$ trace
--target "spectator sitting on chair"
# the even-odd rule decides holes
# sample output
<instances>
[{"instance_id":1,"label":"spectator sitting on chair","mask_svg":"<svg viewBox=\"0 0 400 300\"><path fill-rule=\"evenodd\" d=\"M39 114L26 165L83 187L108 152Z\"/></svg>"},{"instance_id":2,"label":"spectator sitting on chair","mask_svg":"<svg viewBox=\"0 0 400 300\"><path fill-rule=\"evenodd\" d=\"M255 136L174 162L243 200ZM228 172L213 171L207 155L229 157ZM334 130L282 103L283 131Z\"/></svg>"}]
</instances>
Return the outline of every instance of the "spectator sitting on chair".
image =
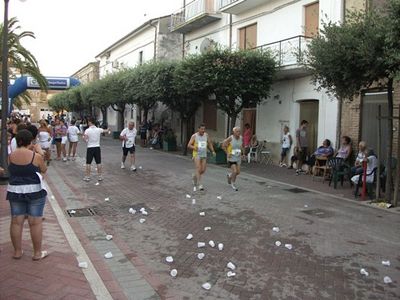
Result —
<instances>
[{"instance_id":1,"label":"spectator sitting on chair","mask_svg":"<svg viewBox=\"0 0 400 300\"><path fill-rule=\"evenodd\" d=\"M362 163L368 153L367 145L365 141L361 141L359 144L358 148L359 150L356 158L355 165L355 166L351 168L351 176L358 175L363 173Z\"/></svg>"},{"instance_id":2,"label":"spectator sitting on chair","mask_svg":"<svg viewBox=\"0 0 400 300\"><path fill-rule=\"evenodd\" d=\"M342 142L341 146L337 152L336 151L335 157L340 158L341 158L346 161L349 157L351 153L351 141L350 137L346 136L343 136L342 138Z\"/></svg>"},{"instance_id":3,"label":"spectator sitting on chair","mask_svg":"<svg viewBox=\"0 0 400 300\"><path fill-rule=\"evenodd\" d=\"M369 150L365 152L364 153L364 157L362 161L360 163L362 167L362 165L363 161L367 162L366 174L367 174L366 178L366 182L369 183L373 183L375 178L374 169L378 168L377 167L377 158L373 150ZM357 185L360 181L360 176L363 176L363 168L361 167L361 173L353 175L351 179L352 182Z\"/></svg>"},{"instance_id":4,"label":"spectator sitting on chair","mask_svg":"<svg viewBox=\"0 0 400 300\"><path fill-rule=\"evenodd\" d=\"M334 151L332 147L331 146L331 142L329 139L325 139L320 147L319 146L310 158L308 162L308 163L312 168L314 166L316 161L317 157L324 157L328 158L332 156L334 153ZM321 162L322 164L325 162Z\"/></svg>"}]
</instances>

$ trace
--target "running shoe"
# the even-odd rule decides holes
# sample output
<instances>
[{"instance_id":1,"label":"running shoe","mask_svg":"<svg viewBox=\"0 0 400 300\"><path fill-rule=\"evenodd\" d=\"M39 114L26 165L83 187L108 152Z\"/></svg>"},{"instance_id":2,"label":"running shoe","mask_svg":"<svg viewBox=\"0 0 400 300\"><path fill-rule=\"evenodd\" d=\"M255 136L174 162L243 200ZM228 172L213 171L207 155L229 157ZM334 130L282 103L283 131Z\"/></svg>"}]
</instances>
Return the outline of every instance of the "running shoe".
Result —
<instances>
[{"instance_id":1,"label":"running shoe","mask_svg":"<svg viewBox=\"0 0 400 300\"><path fill-rule=\"evenodd\" d=\"M65 156L62 160L63 160L64 163L65 161L66 163L67 159Z\"/></svg>"},{"instance_id":2,"label":"running shoe","mask_svg":"<svg viewBox=\"0 0 400 300\"><path fill-rule=\"evenodd\" d=\"M102 175L99 175L98 177L98 181L103 181L103 179Z\"/></svg>"},{"instance_id":3,"label":"running shoe","mask_svg":"<svg viewBox=\"0 0 400 300\"><path fill-rule=\"evenodd\" d=\"M231 186L234 191L238 191L238 188L233 184L231 184Z\"/></svg>"},{"instance_id":4,"label":"running shoe","mask_svg":"<svg viewBox=\"0 0 400 300\"><path fill-rule=\"evenodd\" d=\"M121 162L121 169L125 169L125 166L123 162Z\"/></svg>"},{"instance_id":5,"label":"running shoe","mask_svg":"<svg viewBox=\"0 0 400 300\"><path fill-rule=\"evenodd\" d=\"M284 163L283 162L282 167L286 167L288 166Z\"/></svg>"},{"instance_id":6,"label":"running shoe","mask_svg":"<svg viewBox=\"0 0 400 300\"><path fill-rule=\"evenodd\" d=\"M231 184L231 176L228 172L227 176L227 180L228 184Z\"/></svg>"},{"instance_id":7,"label":"running shoe","mask_svg":"<svg viewBox=\"0 0 400 300\"><path fill-rule=\"evenodd\" d=\"M197 190L197 188L194 184L193 188L193 192L196 192Z\"/></svg>"},{"instance_id":8,"label":"running shoe","mask_svg":"<svg viewBox=\"0 0 400 300\"><path fill-rule=\"evenodd\" d=\"M132 165L130 169L132 171L136 171L136 169L135 165Z\"/></svg>"},{"instance_id":9,"label":"running shoe","mask_svg":"<svg viewBox=\"0 0 400 300\"><path fill-rule=\"evenodd\" d=\"M82 179L87 182L91 180L89 176L86 176Z\"/></svg>"},{"instance_id":10,"label":"running shoe","mask_svg":"<svg viewBox=\"0 0 400 300\"><path fill-rule=\"evenodd\" d=\"M199 186L199 190L202 191L204 191L204 189L203 185L200 184Z\"/></svg>"}]
</instances>

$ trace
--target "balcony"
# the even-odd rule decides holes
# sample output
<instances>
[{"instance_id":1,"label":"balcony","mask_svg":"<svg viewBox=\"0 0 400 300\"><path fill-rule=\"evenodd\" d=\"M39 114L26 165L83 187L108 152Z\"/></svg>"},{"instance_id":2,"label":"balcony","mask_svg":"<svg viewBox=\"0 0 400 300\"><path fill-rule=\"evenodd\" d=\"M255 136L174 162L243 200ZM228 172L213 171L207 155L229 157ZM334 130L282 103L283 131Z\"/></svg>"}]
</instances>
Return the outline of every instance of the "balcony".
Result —
<instances>
[{"instance_id":1,"label":"balcony","mask_svg":"<svg viewBox=\"0 0 400 300\"><path fill-rule=\"evenodd\" d=\"M306 52L308 45L312 38L304 36L297 36L290 38L267 44L255 48L264 50L267 49L271 51L275 58L278 64L279 68L278 74L278 78L283 79L295 78L309 74L309 71L301 64L301 60L304 56Z\"/></svg>"},{"instance_id":2,"label":"balcony","mask_svg":"<svg viewBox=\"0 0 400 300\"><path fill-rule=\"evenodd\" d=\"M216 0L217 2L217 10L224 13L228 13L237 15L245 12L266 3L271 0Z\"/></svg>"},{"instance_id":3,"label":"balcony","mask_svg":"<svg viewBox=\"0 0 400 300\"><path fill-rule=\"evenodd\" d=\"M171 15L171 31L174 31L182 33L187 33L202 27L208 24L221 19L221 14L217 12L216 5L216 0L194 0L186 5L180 10L178 12Z\"/></svg>"}]
</instances>

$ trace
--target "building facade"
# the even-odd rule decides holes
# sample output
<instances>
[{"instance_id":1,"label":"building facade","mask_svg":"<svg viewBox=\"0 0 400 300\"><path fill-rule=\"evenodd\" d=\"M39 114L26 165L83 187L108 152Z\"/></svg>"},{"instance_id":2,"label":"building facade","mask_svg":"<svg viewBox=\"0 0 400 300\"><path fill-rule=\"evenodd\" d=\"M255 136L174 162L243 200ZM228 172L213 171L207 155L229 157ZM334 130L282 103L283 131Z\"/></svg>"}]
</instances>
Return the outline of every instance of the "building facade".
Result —
<instances>
[{"instance_id":1,"label":"building facade","mask_svg":"<svg viewBox=\"0 0 400 300\"><path fill-rule=\"evenodd\" d=\"M102 78L107 75L125 68L134 67L152 60L168 60L181 59L182 55L181 47L182 43L182 34L169 31L169 26L170 16L166 16L149 20L101 52L96 57L99 63L99 77ZM135 105L127 105L125 112L125 125L130 121L136 122L141 119L140 113ZM116 130L118 122L118 113L111 108L108 108L107 117L109 127ZM160 116L166 109L159 105L158 109L150 112L150 118L160 118Z\"/></svg>"},{"instance_id":2,"label":"building facade","mask_svg":"<svg viewBox=\"0 0 400 300\"><path fill-rule=\"evenodd\" d=\"M80 84L86 84L97 80L100 78L99 73L99 63L100 62L96 61L95 62L91 62L86 65L70 76L77 79L82 83Z\"/></svg>"}]
</instances>

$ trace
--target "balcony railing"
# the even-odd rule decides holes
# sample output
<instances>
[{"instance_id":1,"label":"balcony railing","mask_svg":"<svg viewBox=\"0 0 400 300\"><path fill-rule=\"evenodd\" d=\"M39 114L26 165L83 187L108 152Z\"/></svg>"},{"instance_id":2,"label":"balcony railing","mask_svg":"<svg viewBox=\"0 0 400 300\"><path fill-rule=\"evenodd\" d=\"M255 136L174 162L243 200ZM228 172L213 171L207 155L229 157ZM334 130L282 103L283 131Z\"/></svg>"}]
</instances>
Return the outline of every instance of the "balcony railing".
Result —
<instances>
[{"instance_id":1,"label":"balcony railing","mask_svg":"<svg viewBox=\"0 0 400 300\"><path fill-rule=\"evenodd\" d=\"M272 0L216 0L217 10L221 12L235 14L240 14L252 9L254 9L261 5L263 5Z\"/></svg>"},{"instance_id":2,"label":"balcony railing","mask_svg":"<svg viewBox=\"0 0 400 300\"><path fill-rule=\"evenodd\" d=\"M214 15L218 14L216 6L216 0L195 0L185 5L182 9L175 13L171 15L171 31L175 30L180 27L195 20L201 16Z\"/></svg>"},{"instance_id":3,"label":"balcony railing","mask_svg":"<svg viewBox=\"0 0 400 300\"><path fill-rule=\"evenodd\" d=\"M279 65L283 67L298 65L301 61L301 59L305 53L307 46L312 39L312 38L304 36L299 35L294 37L263 45L256 48L257 49L267 49L271 51Z\"/></svg>"},{"instance_id":4,"label":"balcony railing","mask_svg":"<svg viewBox=\"0 0 400 300\"><path fill-rule=\"evenodd\" d=\"M242 1L240 0L217 0L217 9L219 10L232 4L236 2Z\"/></svg>"}]
</instances>

